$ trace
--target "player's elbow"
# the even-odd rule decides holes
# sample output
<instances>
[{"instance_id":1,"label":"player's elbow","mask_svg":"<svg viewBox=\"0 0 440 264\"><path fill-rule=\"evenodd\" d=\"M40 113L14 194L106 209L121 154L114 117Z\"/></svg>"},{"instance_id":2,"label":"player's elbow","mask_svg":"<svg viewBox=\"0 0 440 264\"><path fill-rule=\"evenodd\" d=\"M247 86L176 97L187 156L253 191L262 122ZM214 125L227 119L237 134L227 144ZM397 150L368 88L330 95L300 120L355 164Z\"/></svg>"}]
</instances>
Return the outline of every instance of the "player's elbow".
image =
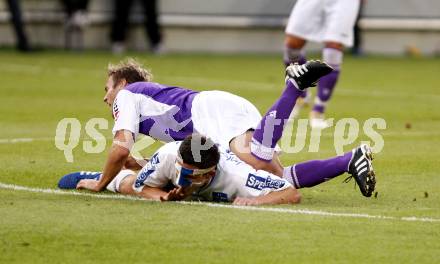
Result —
<instances>
[{"instance_id":1,"label":"player's elbow","mask_svg":"<svg viewBox=\"0 0 440 264\"><path fill-rule=\"evenodd\" d=\"M293 199L292 200L292 204L299 204L301 201L301 194L298 192L296 192Z\"/></svg>"},{"instance_id":2,"label":"player's elbow","mask_svg":"<svg viewBox=\"0 0 440 264\"><path fill-rule=\"evenodd\" d=\"M296 204L300 203L301 199L301 196L299 192L294 188L292 187L288 187L290 188L285 189L278 194L280 194L278 197L277 202L273 203L276 204Z\"/></svg>"},{"instance_id":3,"label":"player's elbow","mask_svg":"<svg viewBox=\"0 0 440 264\"><path fill-rule=\"evenodd\" d=\"M292 187L288 189L287 203L292 204L299 204L301 201L301 194L294 188Z\"/></svg>"},{"instance_id":4,"label":"player's elbow","mask_svg":"<svg viewBox=\"0 0 440 264\"><path fill-rule=\"evenodd\" d=\"M110 154L113 159L119 160L123 160L125 161L128 157L130 153L130 150L124 147L116 145L113 145L111 152L111 154Z\"/></svg>"}]
</instances>

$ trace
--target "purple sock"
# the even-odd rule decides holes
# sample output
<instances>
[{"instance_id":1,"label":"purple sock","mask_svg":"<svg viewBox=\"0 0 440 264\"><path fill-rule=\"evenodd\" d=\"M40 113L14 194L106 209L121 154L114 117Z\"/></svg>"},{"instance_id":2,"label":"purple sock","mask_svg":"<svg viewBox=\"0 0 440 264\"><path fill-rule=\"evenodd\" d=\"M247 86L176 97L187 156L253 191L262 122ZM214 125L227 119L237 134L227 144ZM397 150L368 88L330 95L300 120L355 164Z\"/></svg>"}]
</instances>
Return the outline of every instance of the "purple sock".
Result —
<instances>
[{"instance_id":1,"label":"purple sock","mask_svg":"<svg viewBox=\"0 0 440 264\"><path fill-rule=\"evenodd\" d=\"M254 132L251 144L251 153L257 158L265 161L269 161L272 159L275 146L281 137L284 127L285 122L289 117L296 102L297 98L301 95L302 91L300 90L289 79L281 96L267 112Z\"/></svg>"},{"instance_id":2,"label":"purple sock","mask_svg":"<svg viewBox=\"0 0 440 264\"><path fill-rule=\"evenodd\" d=\"M315 100L314 106L313 107L313 111L321 113L324 113L325 109L325 103L324 103L319 100Z\"/></svg>"},{"instance_id":3,"label":"purple sock","mask_svg":"<svg viewBox=\"0 0 440 264\"><path fill-rule=\"evenodd\" d=\"M336 69L327 75L322 77L318 82L318 91L317 96L322 103L315 103L313 110L322 113L325 111L325 105L330 99L338 79L340 71L335 68Z\"/></svg>"},{"instance_id":4,"label":"purple sock","mask_svg":"<svg viewBox=\"0 0 440 264\"><path fill-rule=\"evenodd\" d=\"M348 171L348 167L352 157L352 152L348 152L343 155L324 160L314 160L296 164L292 166L286 167L284 169L284 173L283 177L297 188L312 187L338 176Z\"/></svg>"}]
</instances>

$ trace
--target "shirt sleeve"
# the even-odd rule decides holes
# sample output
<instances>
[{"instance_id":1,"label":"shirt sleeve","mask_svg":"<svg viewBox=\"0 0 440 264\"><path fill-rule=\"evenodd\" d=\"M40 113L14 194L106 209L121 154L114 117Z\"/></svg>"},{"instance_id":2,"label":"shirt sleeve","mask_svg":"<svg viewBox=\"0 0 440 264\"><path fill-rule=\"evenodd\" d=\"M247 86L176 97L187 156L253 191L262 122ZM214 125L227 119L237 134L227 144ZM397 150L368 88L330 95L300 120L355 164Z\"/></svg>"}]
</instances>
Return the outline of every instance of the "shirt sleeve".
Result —
<instances>
[{"instance_id":1,"label":"shirt sleeve","mask_svg":"<svg viewBox=\"0 0 440 264\"><path fill-rule=\"evenodd\" d=\"M231 198L240 197L249 198L263 196L276 191L281 191L293 186L288 182L288 181L273 174L266 171L260 170L248 170L237 171L234 176L235 182L235 195L231 195Z\"/></svg>"},{"instance_id":2,"label":"shirt sleeve","mask_svg":"<svg viewBox=\"0 0 440 264\"><path fill-rule=\"evenodd\" d=\"M127 130L133 133L136 140L139 131L140 113L140 109L136 99L135 94L125 90L121 90L117 95L114 102L112 107L113 111L113 115L115 122L112 132L115 135L117 131L122 130Z\"/></svg>"},{"instance_id":3,"label":"shirt sleeve","mask_svg":"<svg viewBox=\"0 0 440 264\"><path fill-rule=\"evenodd\" d=\"M288 181L266 171L253 169L252 167L239 159L232 153L228 152L221 152L221 157L217 169L216 175L208 186L204 189L200 191L197 195L206 200L219 201L227 201L232 202L236 197L253 198L266 195L272 192L281 191L293 186Z\"/></svg>"}]
</instances>

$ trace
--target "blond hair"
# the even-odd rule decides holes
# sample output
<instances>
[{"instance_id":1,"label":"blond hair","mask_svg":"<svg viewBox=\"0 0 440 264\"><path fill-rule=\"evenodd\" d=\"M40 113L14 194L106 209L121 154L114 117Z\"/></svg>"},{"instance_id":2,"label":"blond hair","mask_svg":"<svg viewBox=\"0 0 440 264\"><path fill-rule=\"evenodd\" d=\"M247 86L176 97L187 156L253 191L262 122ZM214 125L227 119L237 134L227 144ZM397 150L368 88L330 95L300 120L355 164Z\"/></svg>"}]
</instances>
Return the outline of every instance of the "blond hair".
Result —
<instances>
[{"instance_id":1,"label":"blond hair","mask_svg":"<svg viewBox=\"0 0 440 264\"><path fill-rule=\"evenodd\" d=\"M128 58L121 61L117 64L109 64L107 69L108 75L112 77L115 84L119 83L121 80L125 79L128 84L136 82L147 82L151 81L153 76L149 70L145 69L141 63L136 60L132 58Z\"/></svg>"}]
</instances>

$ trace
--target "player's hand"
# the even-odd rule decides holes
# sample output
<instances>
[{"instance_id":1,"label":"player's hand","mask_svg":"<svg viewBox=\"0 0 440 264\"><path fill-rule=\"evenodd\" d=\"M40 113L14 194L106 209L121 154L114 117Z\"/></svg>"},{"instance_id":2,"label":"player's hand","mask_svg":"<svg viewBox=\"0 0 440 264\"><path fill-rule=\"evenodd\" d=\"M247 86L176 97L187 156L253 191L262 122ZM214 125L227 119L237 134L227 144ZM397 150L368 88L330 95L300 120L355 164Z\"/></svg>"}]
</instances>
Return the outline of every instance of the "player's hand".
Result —
<instances>
[{"instance_id":1,"label":"player's hand","mask_svg":"<svg viewBox=\"0 0 440 264\"><path fill-rule=\"evenodd\" d=\"M79 181L76 187L76 189L85 189L90 190L95 192L99 192L101 190L99 189L98 188L98 181L93 179L84 179Z\"/></svg>"},{"instance_id":2,"label":"player's hand","mask_svg":"<svg viewBox=\"0 0 440 264\"><path fill-rule=\"evenodd\" d=\"M175 188L167 193L166 195L160 196L160 201L164 202L167 201L178 201L183 199L187 196L185 191L184 188L180 187L176 188Z\"/></svg>"},{"instance_id":3,"label":"player's hand","mask_svg":"<svg viewBox=\"0 0 440 264\"><path fill-rule=\"evenodd\" d=\"M259 203L256 199L250 198L236 197L233 202L233 205L246 206L252 206L259 205Z\"/></svg>"}]
</instances>

